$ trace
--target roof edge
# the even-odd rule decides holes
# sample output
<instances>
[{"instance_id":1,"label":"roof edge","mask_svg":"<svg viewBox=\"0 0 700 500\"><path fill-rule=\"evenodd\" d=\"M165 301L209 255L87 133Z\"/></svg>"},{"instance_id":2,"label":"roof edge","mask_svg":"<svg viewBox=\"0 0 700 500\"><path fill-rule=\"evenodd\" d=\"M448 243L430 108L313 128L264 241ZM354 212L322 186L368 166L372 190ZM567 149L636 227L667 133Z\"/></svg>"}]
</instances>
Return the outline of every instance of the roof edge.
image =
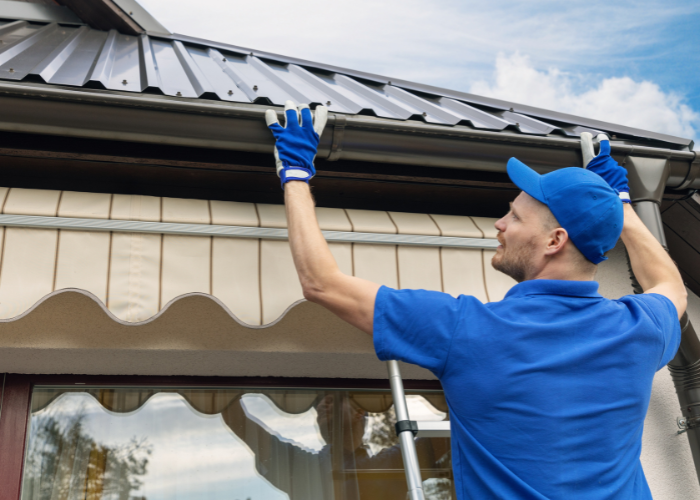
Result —
<instances>
[{"instance_id":1,"label":"roof edge","mask_svg":"<svg viewBox=\"0 0 700 500\"><path fill-rule=\"evenodd\" d=\"M284 63L289 63L319 70L339 73L382 84L388 84L419 92L460 100L469 103L506 111L510 110L515 112L546 119L589 127L627 135L645 137L678 145L689 149L693 148L693 141L689 139L588 118L501 100L414 82L340 67L243 47L189 36L176 33L168 36L162 36L154 33L153 36L216 48L273 60Z\"/></svg>"},{"instance_id":2,"label":"roof edge","mask_svg":"<svg viewBox=\"0 0 700 500\"><path fill-rule=\"evenodd\" d=\"M263 119L266 107L260 105L153 96L146 96L95 90L88 91L37 84L29 85L0 82L0 105L4 111L0 126L2 131L155 144L241 151L256 153L271 153L275 143ZM508 157L516 156L534 168L543 172L574 165L581 165L580 141L574 138L530 135L477 130L463 126L447 127L415 121L400 121L359 115L350 116L331 113L319 147L317 159L330 161L341 160L462 169L490 172L504 172ZM700 173L691 167L697 156L695 152L631 145L613 141L611 145L614 156L621 159L628 155L670 159L671 173L667 186L700 189Z\"/></svg>"}]
</instances>

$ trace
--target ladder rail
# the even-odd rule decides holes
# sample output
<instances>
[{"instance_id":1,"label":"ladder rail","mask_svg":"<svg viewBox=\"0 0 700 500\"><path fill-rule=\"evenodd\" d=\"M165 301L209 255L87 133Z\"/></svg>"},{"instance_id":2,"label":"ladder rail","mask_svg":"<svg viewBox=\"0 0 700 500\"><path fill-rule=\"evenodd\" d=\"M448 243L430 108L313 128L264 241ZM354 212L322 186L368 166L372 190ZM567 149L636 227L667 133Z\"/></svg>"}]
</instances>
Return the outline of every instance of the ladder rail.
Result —
<instances>
[{"instance_id":1,"label":"ladder rail","mask_svg":"<svg viewBox=\"0 0 700 500\"><path fill-rule=\"evenodd\" d=\"M409 429L399 432L399 438L403 461L405 470L408 489L408 493L410 500L425 500L424 493L422 487L422 481L413 434ZM409 418L404 389L399 367L397 360L388 360L387 364L393 401L397 419L398 422L408 422Z\"/></svg>"}]
</instances>

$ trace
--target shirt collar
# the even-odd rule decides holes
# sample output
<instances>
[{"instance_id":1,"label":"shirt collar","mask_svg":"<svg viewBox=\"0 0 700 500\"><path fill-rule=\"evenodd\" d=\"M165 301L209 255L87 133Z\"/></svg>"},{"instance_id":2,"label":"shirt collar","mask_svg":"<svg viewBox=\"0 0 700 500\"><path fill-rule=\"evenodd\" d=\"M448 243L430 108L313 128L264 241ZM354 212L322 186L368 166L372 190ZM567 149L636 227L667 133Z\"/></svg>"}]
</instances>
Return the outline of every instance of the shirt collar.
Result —
<instances>
[{"instance_id":1,"label":"shirt collar","mask_svg":"<svg viewBox=\"0 0 700 500\"><path fill-rule=\"evenodd\" d=\"M598 292L599 285L597 281L547 280L549 279L536 279L522 282L515 285L506 294L505 299L534 295L552 295L597 298L603 297Z\"/></svg>"}]
</instances>

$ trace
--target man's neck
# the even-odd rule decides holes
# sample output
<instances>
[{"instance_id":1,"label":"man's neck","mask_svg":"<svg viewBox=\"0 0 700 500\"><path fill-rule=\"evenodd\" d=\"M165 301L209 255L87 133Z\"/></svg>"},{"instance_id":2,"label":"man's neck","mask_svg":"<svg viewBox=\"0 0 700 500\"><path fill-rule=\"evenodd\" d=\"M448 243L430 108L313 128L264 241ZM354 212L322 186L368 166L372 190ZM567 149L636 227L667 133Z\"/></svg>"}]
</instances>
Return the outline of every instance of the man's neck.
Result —
<instances>
[{"instance_id":1,"label":"man's neck","mask_svg":"<svg viewBox=\"0 0 700 500\"><path fill-rule=\"evenodd\" d=\"M554 280L585 281L591 281L595 280L595 274L572 269L570 265L562 265L553 262L551 265L546 266L541 269L532 276L527 278L527 280L543 279Z\"/></svg>"}]
</instances>

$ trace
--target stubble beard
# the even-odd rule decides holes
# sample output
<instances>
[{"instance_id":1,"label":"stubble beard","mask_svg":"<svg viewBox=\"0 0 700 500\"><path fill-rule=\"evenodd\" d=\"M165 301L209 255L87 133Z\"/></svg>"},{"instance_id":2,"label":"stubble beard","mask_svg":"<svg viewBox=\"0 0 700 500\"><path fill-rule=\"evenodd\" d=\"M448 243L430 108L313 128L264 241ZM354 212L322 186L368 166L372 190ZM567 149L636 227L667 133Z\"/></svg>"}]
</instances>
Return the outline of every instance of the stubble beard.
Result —
<instances>
[{"instance_id":1,"label":"stubble beard","mask_svg":"<svg viewBox=\"0 0 700 500\"><path fill-rule=\"evenodd\" d=\"M509 276L519 283L529 279L532 257L533 257L533 248L529 246L524 246L517 248L510 247L507 251L503 242L499 240L502 246L502 251L493 256L491 263L493 268Z\"/></svg>"}]
</instances>

